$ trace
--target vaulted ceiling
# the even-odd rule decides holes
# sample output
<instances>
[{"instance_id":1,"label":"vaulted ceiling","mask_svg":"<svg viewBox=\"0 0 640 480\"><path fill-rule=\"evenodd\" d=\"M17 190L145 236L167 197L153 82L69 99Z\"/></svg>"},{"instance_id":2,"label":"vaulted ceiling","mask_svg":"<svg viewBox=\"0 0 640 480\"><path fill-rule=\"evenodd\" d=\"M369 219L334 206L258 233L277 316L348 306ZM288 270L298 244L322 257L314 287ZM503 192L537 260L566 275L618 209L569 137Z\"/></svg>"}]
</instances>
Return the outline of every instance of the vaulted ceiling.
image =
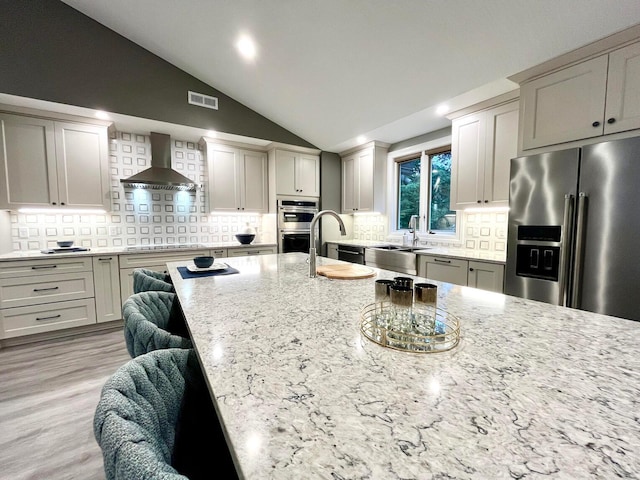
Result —
<instances>
[{"instance_id":1,"label":"vaulted ceiling","mask_svg":"<svg viewBox=\"0 0 640 480\"><path fill-rule=\"evenodd\" d=\"M326 151L340 152L361 142L363 138L392 143L441 128L450 122L435 113L440 104L448 101L453 109L517 88L507 77L549 59L640 22L639 0L235 0L108 0L63 0L64 2ZM249 62L239 56L234 44L243 33L251 36L257 44L257 57Z\"/></svg>"}]
</instances>

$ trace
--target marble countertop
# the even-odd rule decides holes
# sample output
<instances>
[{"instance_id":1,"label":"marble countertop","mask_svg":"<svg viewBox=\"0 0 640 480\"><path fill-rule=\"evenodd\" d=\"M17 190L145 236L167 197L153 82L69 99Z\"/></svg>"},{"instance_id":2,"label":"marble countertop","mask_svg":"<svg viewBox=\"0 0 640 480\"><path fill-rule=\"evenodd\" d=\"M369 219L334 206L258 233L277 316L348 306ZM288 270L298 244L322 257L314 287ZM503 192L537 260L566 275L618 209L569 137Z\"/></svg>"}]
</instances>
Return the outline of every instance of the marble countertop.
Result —
<instances>
[{"instance_id":1,"label":"marble countertop","mask_svg":"<svg viewBox=\"0 0 640 480\"><path fill-rule=\"evenodd\" d=\"M44 254L40 250L18 251L0 254L0 261L4 261L39 258L62 258L75 256L116 255L127 255L148 254L171 253L194 250L226 248L238 248L277 247L277 244L268 242L262 243L258 243L254 242L248 245L242 244L238 242L220 242L216 243L204 243L192 245L175 245L174 248L169 247L160 249L152 249L153 245L144 245L138 246L144 248L138 250L129 250L130 246L120 247L91 247L89 251L65 252L57 254ZM143 249L148 246L150 249Z\"/></svg>"},{"instance_id":2,"label":"marble countertop","mask_svg":"<svg viewBox=\"0 0 640 480\"><path fill-rule=\"evenodd\" d=\"M331 280L324 277L308 278L306 255L293 253L225 259L241 273L183 280L174 261L168 266L238 468L245 479L427 479L436 478L481 479L516 478L604 479L640 476L640 430L637 411L640 397L640 355L636 354L640 323L438 282L438 306L461 319L461 341L452 351L428 354L407 353L381 347L363 337L359 329L360 308L374 301L374 278L358 280ZM377 278L393 278L397 273L376 269ZM318 265L341 263L319 256Z\"/></svg>"},{"instance_id":3,"label":"marble countertop","mask_svg":"<svg viewBox=\"0 0 640 480\"><path fill-rule=\"evenodd\" d=\"M476 250L460 248L439 246L437 247L431 247L427 245L419 245L417 246L425 251L415 252L420 255L434 255L460 259L485 261L491 263L506 264L506 252L500 252ZM366 240L335 240L326 242L341 245L347 245L367 247L375 247L393 244L393 242L385 242Z\"/></svg>"}]
</instances>

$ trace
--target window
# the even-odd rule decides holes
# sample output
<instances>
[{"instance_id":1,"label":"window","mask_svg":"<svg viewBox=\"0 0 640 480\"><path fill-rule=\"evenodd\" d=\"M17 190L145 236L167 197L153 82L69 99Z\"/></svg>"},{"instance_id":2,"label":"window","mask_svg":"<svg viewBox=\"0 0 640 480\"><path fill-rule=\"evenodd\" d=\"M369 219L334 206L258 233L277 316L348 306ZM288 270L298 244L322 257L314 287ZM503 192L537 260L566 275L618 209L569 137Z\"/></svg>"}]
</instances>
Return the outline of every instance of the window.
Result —
<instances>
[{"instance_id":1,"label":"window","mask_svg":"<svg viewBox=\"0 0 640 480\"><path fill-rule=\"evenodd\" d=\"M450 146L403 158L397 161L398 175L397 230L407 229L412 215L417 215L420 220L419 231L439 234L452 235L456 234L456 212L450 209L451 163L451 150Z\"/></svg>"}]
</instances>

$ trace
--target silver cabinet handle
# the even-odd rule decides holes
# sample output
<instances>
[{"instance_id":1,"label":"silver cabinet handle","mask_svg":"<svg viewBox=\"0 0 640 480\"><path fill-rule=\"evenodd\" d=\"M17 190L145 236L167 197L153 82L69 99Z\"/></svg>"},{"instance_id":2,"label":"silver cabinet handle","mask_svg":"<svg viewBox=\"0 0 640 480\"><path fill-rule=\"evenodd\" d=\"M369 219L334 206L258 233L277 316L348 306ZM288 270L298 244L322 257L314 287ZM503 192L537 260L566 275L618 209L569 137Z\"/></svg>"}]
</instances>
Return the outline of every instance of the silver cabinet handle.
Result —
<instances>
[{"instance_id":1,"label":"silver cabinet handle","mask_svg":"<svg viewBox=\"0 0 640 480\"><path fill-rule=\"evenodd\" d=\"M572 286L572 291L570 307L575 308L579 308L581 299L580 298L580 286L582 274L582 261L584 246L584 234L587 205L587 196L584 192L580 192L578 198L576 229L575 249Z\"/></svg>"},{"instance_id":2,"label":"silver cabinet handle","mask_svg":"<svg viewBox=\"0 0 640 480\"><path fill-rule=\"evenodd\" d=\"M57 268L57 265L49 265L45 266L34 266L30 267L34 270L41 269L48 269Z\"/></svg>"},{"instance_id":3,"label":"silver cabinet handle","mask_svg":"<svg viewBox=\"0 0 640 480\"><path fill-rule=\"evenodd\" d=\"M36 292L48 291L60 289L59 288L57 285L56 287L40 288L38 289L34 288L33 291Z\"/></svg>"},{"instance_id":4,"label":"silver cabinet handle","mask_svg":"<svg viewBox=\"0 0 640 480\"><path fill-rule=\"evenodd\" d=\"M559 278L558 306L566 306L569 302L569 298L565 299L565 296L568 279L568 268L569 264L568 259L570 253L572 238L574 201L574 197L570 194L565 195L562 237L562 247L560 253Z\"/></svg>"},{"instance_id":5,"label":"silver cabinet handle","mask_svg":"<svg viewBox=\"0 0 640 480\"><path fill-rule=\"evenodd\" d=\"M246 251L248 252L244 252L248 255L253 255L258 254L261 252L259 251Z\"/></svg>"},{"instance_id":6,"label":"silver cabinet handle","mask_svg":"<svg viewBox=\"0 0 640 480\"><path fill-rule=\"evenodd\" d=\"M59 318L62 316L59 314L57 315L56 315L45 317L36 317L36 321L50 320L53 319Z\"/></svg>"},{"instance_id":7,"label":"silver cabinet handle","mask_svg":"<svg viewBox=\"0 0 640 480\"><path fill-rule=\"evenodd\" d=\"M451 262L451 260L443 260L436 258L434 258L434 260L435 262L444 263L450 264Z\"/></svg>"},{"instance_id":8,"label":"silver cabinet handle","mask_svg":"<svg viewBox=\"0 0 640 480\"><path fill-rule=\"evenodd\" d=\"M112 259L112 257L107 257L109 258L98 258L99 261L111 261Z\"/></svg>"}]
</instances>

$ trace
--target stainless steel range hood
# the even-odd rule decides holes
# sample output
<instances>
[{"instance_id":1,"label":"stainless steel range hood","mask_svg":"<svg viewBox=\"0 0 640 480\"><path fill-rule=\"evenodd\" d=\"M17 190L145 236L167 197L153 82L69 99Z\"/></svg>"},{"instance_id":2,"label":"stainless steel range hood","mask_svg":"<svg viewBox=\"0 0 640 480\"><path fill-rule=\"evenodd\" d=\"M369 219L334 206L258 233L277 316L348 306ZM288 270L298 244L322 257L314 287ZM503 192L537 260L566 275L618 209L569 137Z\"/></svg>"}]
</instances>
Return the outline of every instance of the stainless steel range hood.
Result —
<instances>
[{"instance_id":1,"label":"stainless steel range hood","mask_svg":"<svg viewBox=\"0 0 640 480\"><path fill-rule=\"evenodd\" d=\"M150 133L151 147L151 167L128 178L120 180L124 187L137 188L171 190L181 190L192 191L196 190L197 186L192 180L176 171L171 168L171 139L169 135L152 132Z\"/></svg>"}]
</instances>

